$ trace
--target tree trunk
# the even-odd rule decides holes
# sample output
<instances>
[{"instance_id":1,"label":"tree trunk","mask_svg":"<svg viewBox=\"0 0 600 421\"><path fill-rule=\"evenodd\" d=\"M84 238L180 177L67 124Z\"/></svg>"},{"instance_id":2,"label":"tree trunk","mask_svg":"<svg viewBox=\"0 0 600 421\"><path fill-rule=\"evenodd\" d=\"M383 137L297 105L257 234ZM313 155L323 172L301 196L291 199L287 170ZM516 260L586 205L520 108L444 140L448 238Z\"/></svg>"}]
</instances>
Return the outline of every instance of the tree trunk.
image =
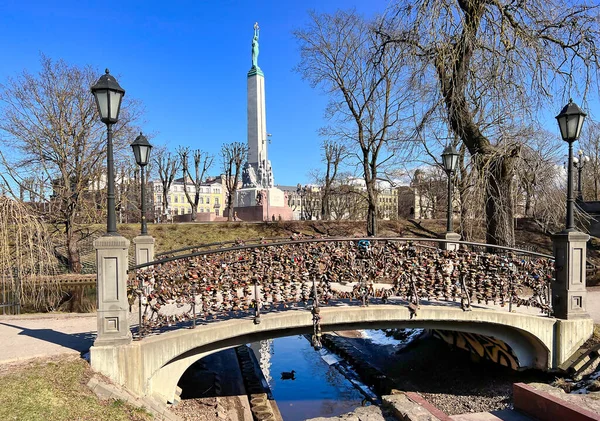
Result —
<instances>
[{"instance_id":1,"label":"tree trunk","mask_svg":"<svg viewBox=\"0 0 600 421\"><path fill-rule=\"evenodd\" d=\"M68 220L65 224L66 244L67 256L69 268L69 271L73 273L81 273L82 268L79 251L77 247L77 241L74 233L72 224Z\"/></svg>"},{"instance_id":2,"label":"tree trunk","mask_svg":"<svg viewBox=\"0 0 600 421\"><path fill-rule=\"evenodd\" d=\"M321 220L330 220L330 216L329 201L330 196L329 187L325 186L322 197L321 202L321 211L320 209Z\"/></svg>"},{"instance_id":3,"label":"tree trunk","mask_svg":"<svg viewBox=\"0 0 600 421\"><path fill-rule=\"evenodd\" d=\"M367 236L376 236L377 234L377 222L376 207L373 203L369 203L368 205L367 222Z\"/></svg>"},{"instance_id":4,"label":"tree trunk","mask_svg":"<svg viewBox=\"0 0 600 421\"><path fill-rule=\"evenodd\" d=\"M235 191L234 191L228 194L228 221L233 221L234 211L233 199Z\"/></svg>"},{"instance_id":5,"label":"tree trunk","mask_svg":"<svg viewBox=\"0 0 600 421\"><path fill-rule=\"evenodd\" d=\"M375 190L374 182L375 178L372 178L367 185L367 202L368 206L367 219L367 236L377 236L377 194Z\"/></svg>"},{"instance_id":6,"label":"tree trunk","mask_svg":"<svg viewBox=\"0 0 600 421\"><path fill-rule=\"evenodd\" d=\"M501 156L490 157L485 168L480 168L481 172L485 176L486 188L486 202L485 206L486 218L486 242L489 244L495 244L505 246L514 247L515 243L515 238L513 221L512 190L512 184L514 168L512 157L500 155ZM482 159L478 161L479 165L483 165L486 160Z\"/></svg>"},{"instance_id":7,"label":"tree trunk","mask_svg":"<svg viewBox=\"0 0 600 421\"><path fill-rule=\"evenodd\" d=\"M525 217L530 217L531 215L532 194L532 193L528 187L526 190L525 204L525 208L524 211Z\"/></svg>"}]
</instances>

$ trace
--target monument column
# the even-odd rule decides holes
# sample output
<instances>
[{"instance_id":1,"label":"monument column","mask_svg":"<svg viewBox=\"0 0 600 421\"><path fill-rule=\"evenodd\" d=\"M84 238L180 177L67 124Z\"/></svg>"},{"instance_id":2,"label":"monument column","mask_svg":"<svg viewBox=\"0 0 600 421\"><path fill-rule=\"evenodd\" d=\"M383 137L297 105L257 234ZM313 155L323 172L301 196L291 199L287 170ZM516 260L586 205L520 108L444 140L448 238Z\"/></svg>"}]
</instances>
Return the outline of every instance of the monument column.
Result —
<instances>
[{"instance_id":1,"label":"monument column","mask_svg":"<svg viewBox=\"0 0 600 421\"><path fill-rule=\"evenodd\" d=\"M266 188L272 187L270 172L271 170L268 159L267 148L266 112L265 87L264 74L258 65L259 45L258 41L259 35L259 28L257 22L254 26L254 35L252 43L252 66L247 75L247 120L248 164L254 171L258 186Z\"/></svg>"},{"instance_id":2,"label":"monument column","mask_svg":"<svg viewBox=\"0 0 600 421\"><path fill-rule=\"evenodd\" d=\"M236 191L235 208L240 220L251 221L260 221L277 219L286 220L292 219L292 213L287 203L287 197L283 191L274 187L274 182L271 164L268 157L267 148L266 107L265 84L265 77L258 64L259 48L259 27L257 22L254 26L254 35L252 41L252 67L247 73L247 134L248 156L242 172L242 188Z\"/></svg>"}]
</instances>

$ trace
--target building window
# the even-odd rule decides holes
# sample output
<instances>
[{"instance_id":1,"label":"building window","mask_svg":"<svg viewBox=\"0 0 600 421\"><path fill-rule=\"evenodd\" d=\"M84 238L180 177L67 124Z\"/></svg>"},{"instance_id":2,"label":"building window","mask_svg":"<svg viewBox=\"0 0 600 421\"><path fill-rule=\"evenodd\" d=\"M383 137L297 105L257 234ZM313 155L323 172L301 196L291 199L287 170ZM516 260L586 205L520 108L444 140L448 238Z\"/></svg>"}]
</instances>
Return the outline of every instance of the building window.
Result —
<instances>
[{"instance_id":1,"label":"building window","mask_svg":"<svg viewBox=\"0 0 600 421\"><path fill-rule=\"evenodd\" d=\"M178 203L178 197L176 194L174 197L174 203Z\"/></svg>"},{"instance_id":2,"label":"building window","mask_svg":"<svg viewBox=\"0 0 600 421\"><path fill-rule=\"evenodd\" d=\"M217 196L215 199L215 204L218 205L219 203L219 199Z\"/></svg>"},{"instance_id":3,"label":"building window","mask_svg":"<svg viewBox=\"0 0 600 421\"><path fill-rule=\"evenodd\" d=\"M210 204L210 197L207 197L206 202L206 204Z\"/></svg>"},{"instance_id":4,"label":"building window","mask_svg":"<svg viewBox=\"0 0 600 421\"><path fill-rule=\"evenodd\" d=\"M205 198L201 197L199 199L199 204L204 204L204 199Z\"/></svg>"},{"instance_id":5,"label":"building window","mask_svg":"<svg viewBox=\"0 0 600 421\"><path fill-rule=\"evenodd\" d=\"M215 209L215 216L219 216L219 209Z\"/></svg>"}]
</instances>

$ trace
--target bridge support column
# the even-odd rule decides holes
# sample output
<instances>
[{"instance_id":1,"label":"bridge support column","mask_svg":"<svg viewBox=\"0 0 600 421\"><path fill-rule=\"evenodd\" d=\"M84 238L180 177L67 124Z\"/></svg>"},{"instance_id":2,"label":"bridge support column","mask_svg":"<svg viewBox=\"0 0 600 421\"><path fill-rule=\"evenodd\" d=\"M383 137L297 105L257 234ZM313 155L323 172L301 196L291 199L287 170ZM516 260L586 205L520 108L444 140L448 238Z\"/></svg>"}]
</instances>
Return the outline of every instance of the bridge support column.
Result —
<instances>
[{"instance_id":1,"label":"bridge support column","mask_svg":"<svg viewBox=\"0 0 600 421\"><path fill-rule=\"evenodd\" d=\"M148 235L139 235L133 239L135 251L135 264L138 265L154 261L154 250L155 240L152 236Z\"/></svg>"},{"instance_id":2,"label":"bridge support column","mask_svg":"<svg viewBox=\"0 0 600 421\"><path fill-rule=\"evenodd\" d=\"M449 242L440 242L440 249L451 251L455 251L459 249L460 245L460 244L448 241ZM461 237L460 234L452 232L446 232L442 238L447 240L456 241L460 241Z\"/></svg>"},{"instance_id":3,"label":"bridge support column","mask_svg":"<svg viewBox=\"0 0 600 421\"><path fill-rule=\"evenodd\" d=\"M551 300L554 313L554 317L561 319L574 319L590 317L586 310L586 258L587 254L586 245L590 235L576 231L563 231L553 236L553 245L555 260L555 279L551 286Z\"/></svg>"},{"instance_id":4,"label":"bridge support column","mask_svg":"<svg viewBox=\"0 0 600 421\"><path fill-rule=\"evenodd\" d=\"M97 285L98 307L97 312L98 334L93 346L111 346L129 344L132 339L128 319L127 277L129 240L119 235L106 235L94 240L94 246L96 250L97 274Z\"/></svg>"}]
</instances>

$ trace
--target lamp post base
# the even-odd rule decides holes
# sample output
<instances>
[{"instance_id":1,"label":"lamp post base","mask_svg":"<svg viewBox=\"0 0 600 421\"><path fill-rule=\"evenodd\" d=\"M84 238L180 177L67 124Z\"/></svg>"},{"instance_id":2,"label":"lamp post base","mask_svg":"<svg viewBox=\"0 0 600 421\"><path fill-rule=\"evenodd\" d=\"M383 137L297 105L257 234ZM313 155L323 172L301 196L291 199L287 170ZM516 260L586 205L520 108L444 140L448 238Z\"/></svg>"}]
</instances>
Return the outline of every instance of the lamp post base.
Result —
<instances>
[{"instance_id":1,"label":"lamp post base","mask_svg":"<svg viewBox=\"0 0 600 421\"><path fill-rule=\"evenodd\" d=\"M154 252L155 240L152 236L148 235L139 235L133 239L135 251L135 264L138 265L143 264L154 261Z\"/></svg>"},{"instance_id":2,"label":"lamp post base","mask_svg":"<svg viewBox=\"0 0 600 421\"><path fill-rule=\"evenodd\" d=\"M566 230L556 234L552 237L555 260L555 279L551 286L551 298L554 317L561 319L577 319L590 317L586 310L586 301L587 297L586 280L587 243L590 235L574 230Z\"/></svg>"},{"instance_id":3,"label":"lamp post base","mask_svg":"<svg viewBox=\"0 0 600 421\"><path fill-rule=\"evenodd\" d=\"M98 298L97 321L98 336L94 343L95 346L116 345L124 345L130 343L132 339L128 320L127 277L129 240L119 235L101 236L93 242L96 250L97 274L97 294Z\"/></svg>"},{"instance_id":4,"label":"lamp post base","mask_svg":"<svg viewBox=\"0 0 600 421\"><path fill-rule=\"evenodd\" d=\"M453 241L460 241L461 237L460 234L459 234L452 232L447 232L443 234L442 239L449 240L448 242L440 242L439 245L440 249L445 250L452 251L456 251L460 248L460 244L452 242Z\"/></svg>"}]
</instances>

